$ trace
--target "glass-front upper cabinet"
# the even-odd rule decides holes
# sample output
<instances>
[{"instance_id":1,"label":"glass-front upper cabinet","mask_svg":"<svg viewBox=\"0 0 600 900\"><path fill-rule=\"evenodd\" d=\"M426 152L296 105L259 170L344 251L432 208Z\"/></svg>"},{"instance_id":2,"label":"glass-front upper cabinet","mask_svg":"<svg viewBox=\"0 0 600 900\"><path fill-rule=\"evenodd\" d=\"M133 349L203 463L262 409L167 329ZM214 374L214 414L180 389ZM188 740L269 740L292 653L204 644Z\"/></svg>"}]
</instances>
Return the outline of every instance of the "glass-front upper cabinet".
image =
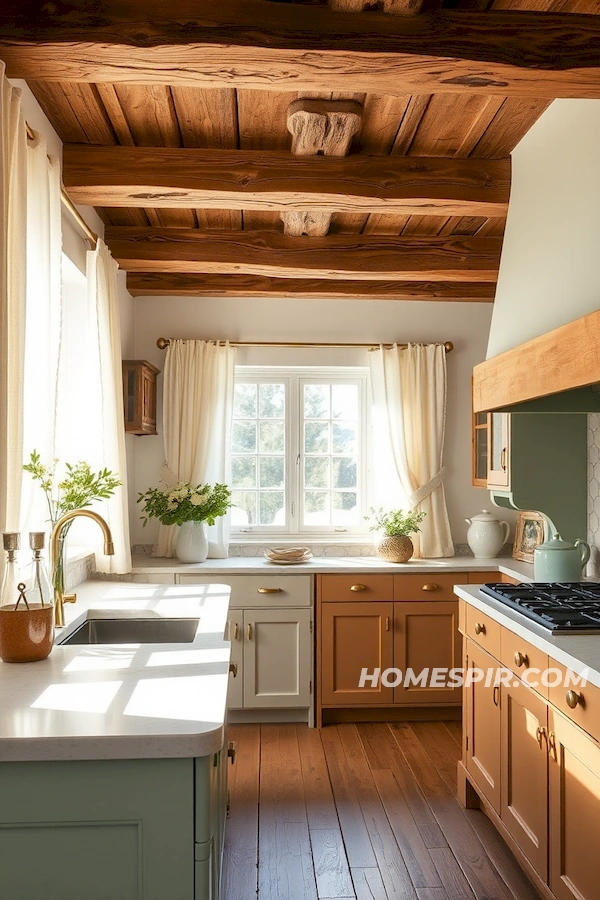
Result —
<instances>
[{"instance_id":1,"label":"glass-front upper cabinet","mask_svg":"<svg viewBox=\"0 0 600 900\"><path fill-rule=\"evenodd\" d=\"M473 413L473 476L472 480L473 486L486 488L488 479L488 413Z\"/></svg>"},{"instance_id":2,"label":"glass-front upper cabinet","mask_svg":"<svg viewBox=\"0 0 600 900\"><path fill-rule=\"evenodd\" d=\"M505 489L510 486L510 479L509 456L510 452L509 437L510 415L506 413L489 413L488 418L488 465L487 486L490 490L496 488Z\"/></svg>"}]
</instances>

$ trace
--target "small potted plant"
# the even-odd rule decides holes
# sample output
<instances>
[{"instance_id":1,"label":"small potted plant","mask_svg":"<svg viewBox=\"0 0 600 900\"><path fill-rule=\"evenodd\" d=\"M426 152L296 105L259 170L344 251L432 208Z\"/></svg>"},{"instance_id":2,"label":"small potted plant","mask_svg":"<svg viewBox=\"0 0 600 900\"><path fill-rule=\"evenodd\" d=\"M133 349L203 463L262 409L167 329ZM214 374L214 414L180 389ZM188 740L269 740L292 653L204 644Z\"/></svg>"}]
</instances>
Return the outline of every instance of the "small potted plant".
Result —
<instances>
[{"instance_id":1,"label":"small potted plant","mask_svg":"<svg viewBox=\"0 0 600 900\"><path fill-rule=\"evenodd\" d=\"M208 484L194 486L188 482L180 482L173 487L164 489L154 488L139 494L137 503L143 503L143 514L142 519L145 527L149 518L157 518L162 524L167 526L175 524L180 526L176 543L176 555L182 562L191 563L203 562L207 558L208 548L208 540L206 532L206 524L213 525L218 517L224 516L231 505L231 492L227 485L218 483L212 486Z\"/></svg>"},{"instance_id":2,"label":"small potted plant","mask_svg":"<svg viewBox=\"0 0 600 900\"><path fill-rule=\"evenodd\" d=\"M371 507L370 514L364 518L373 523L369 530L376 532L381 535L377 544L377 554L388 562L405 563L413 556L414 547L409 535L420 531L420 524L427 513L412 511L405 512L400 509L385 511L381 508L377 510Z\"/></svg>"}]
</instances>

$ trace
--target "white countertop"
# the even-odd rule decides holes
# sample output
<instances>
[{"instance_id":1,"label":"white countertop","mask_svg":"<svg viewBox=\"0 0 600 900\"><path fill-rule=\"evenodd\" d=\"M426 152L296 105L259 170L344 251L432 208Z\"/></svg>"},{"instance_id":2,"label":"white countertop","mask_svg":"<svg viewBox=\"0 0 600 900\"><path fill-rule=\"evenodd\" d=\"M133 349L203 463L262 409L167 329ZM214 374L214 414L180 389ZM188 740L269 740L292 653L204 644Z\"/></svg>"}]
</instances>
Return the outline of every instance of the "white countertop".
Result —
<instances>
[{"instance_id":1,"label":"white countertop","mask_svg":"<svg viewBox=\"0 0 600 900\"><path fill-rule=\"evenodd\" d=\"M409 574L430 574L436 572L457 572L498 570L519 579L530 581L533 576L533 565L510 558L477 559L467 556L425 560L416 559L404 564L390 563L376 556L314 556L309 562L293 565L280 565L270 562L262 556L252 557L230 557L222 559L209 559L199 564L184 564L177 559L157 558L137 554L133 559L133 575L172 574L204 574L208 575L233 574L263 574L268 571L293 574L354 573L359 572Z\"/></svg>"},{"instance_id":2,"label":"white countertop","mask_svg":"<svg viewBox=\"0 0 600 900\"><path fill-rule=\"evenodd\" d=\"M77 587L77 603L65 605L66 628L56 630L60 641L89 617L110 616L114 610L127 610L134 616L199 617L200 623L193 643L54 646L49 658L41 662L14 664L0 662L0 761L195 757L211 754L222 747L229 675L230 643L223 640L231 589L226 585L160 585L102 581L89 581Z\"/></svg>"},{"instance_id":3,"label":"white countertop","mask_svg":"<svg viewBox=\"0 0 600 900\"><path fill-rule=\"evenodd\" d=\"M528 641L555 660L578 674L586 674L587 680L600 688L600 635L550 635L546 629L525 617L521 614L491 597L480 595L477 586L473 585L455 586L455 593L470 604L516 634Z\"/></svg>"}]
</instances>

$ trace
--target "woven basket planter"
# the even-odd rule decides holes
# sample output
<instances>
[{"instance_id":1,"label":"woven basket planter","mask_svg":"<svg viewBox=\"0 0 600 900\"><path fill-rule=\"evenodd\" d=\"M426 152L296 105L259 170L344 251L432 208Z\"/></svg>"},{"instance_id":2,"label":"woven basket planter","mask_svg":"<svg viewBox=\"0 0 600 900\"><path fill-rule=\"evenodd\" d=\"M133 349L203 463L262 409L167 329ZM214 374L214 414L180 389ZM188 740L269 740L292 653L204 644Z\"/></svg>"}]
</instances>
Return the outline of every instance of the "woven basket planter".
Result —
<instances>
[{"instance_id":1,"label":"woven basket planter","mask_svg":"<svg viewBox=\"0 0 600 900\"><path fill-rule=\"evenodd\" d=\"M384 536L377 545L377 555L387 561L397 563L405 563L412 557L414 550L413 544L411 540L408 536L398 535L393 536Z\"/></svg>"}]
</instances>

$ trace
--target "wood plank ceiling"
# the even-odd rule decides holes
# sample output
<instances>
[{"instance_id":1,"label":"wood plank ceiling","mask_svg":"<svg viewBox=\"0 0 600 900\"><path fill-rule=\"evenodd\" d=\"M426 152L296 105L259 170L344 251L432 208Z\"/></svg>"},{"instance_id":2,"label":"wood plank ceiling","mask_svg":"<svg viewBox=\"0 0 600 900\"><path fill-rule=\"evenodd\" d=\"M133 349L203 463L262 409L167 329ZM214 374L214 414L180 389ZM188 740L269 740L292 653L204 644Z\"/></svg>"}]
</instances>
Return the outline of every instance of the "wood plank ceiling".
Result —
<instances>
[{"instance_id":1,"label":"wood plank ceiling","mask_svg":"<svg viewBox=\"0 0 600 900\"><path fill-rule=\"evenodd\" d=\"M496 88L425 93L403 92L401 82L395 93L327 90L327 76L321 76L322 90L301 91L238 86L232 73L229 86L202 87L164 75L159 83L143 83L134 75L113 81L95 76L93 65L85 77L46 73L44 80L32 76L31 55L19 54L14 35L41 54L53 44L38 23L29 28L21 13L9 12L0 12L0 59L6 58L8 76L24 77L65 145L65 184L76 202L94 203L107 228L106 238L121 266L129 271L128 284L133 294L160 294L331 297L492 301L506 216L508 164L474 162L505 159L551 102L552 91L528 87L528 95ZM363 108L359 128L352 138L347 158L293 156L288 120L289 105L300 99L351 101ZM535 11L542 32L550 12L584 24L600 11L599 0L464 0L447 0L444 10L426 3L424 15L434 19L452 6L479 21L496 11ZM285 209L312 209L297 198L321 199L327 233L322 237L284 235ZM49 13L49 26L63 29L56 41L67 40L71 12L82 9L80 2L66 3ZM86 144L101 148L169 148L169 153L128 155L83 153ZM279 4L263 0L221 0L225 7L290 10L304 4ZM369 10L359 14L341 11L334 15L363 24L367 38L374 23L391 17ZM364 160L363 196L356 198L351 187ZM415 157L412 170L397 163L372 157ZM361 0L329 0L333 6L357 9ZM445 169L434 158L474 161ZM311 10L320 11L326 1L310 0ZM158 17L161 3L153 2L148 5ZM150 51L160 64L162 47ZM193 150L213 151L212 155L192 154ZM400 7L415 10L415 2ZM85 47L91 59L93 43Z\"/></svg>"}]
</instances>

